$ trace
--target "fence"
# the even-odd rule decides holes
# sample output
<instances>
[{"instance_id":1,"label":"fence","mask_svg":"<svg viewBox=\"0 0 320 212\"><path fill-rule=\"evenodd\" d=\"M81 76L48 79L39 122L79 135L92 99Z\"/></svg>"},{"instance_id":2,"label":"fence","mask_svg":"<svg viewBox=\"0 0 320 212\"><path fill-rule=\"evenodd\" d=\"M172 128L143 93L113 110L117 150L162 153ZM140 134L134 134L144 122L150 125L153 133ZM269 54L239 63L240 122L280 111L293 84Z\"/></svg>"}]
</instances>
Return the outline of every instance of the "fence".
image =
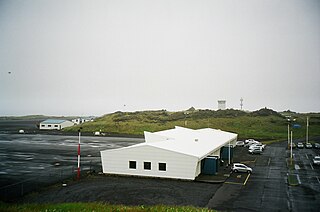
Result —
<instances>
[{"instance_id":1,"label":"fence","mask_svg":"<svg viewBox=\"0 0 320 212\"><path fill-rule=\"evenodd\" d=\"M43 170L41 172L33 173L33 177L26 177L26 179L13 183L0 186L0 201L9 202L13 202L29 193L39 191L47 186L52 185L58 183L64 183L70 180L76 180L77 174L77 167L71 166L67 167L53 167L49 169ZM81 172L81 176L85 176L89 173L93 173L99 170L101 170L101 166L93 166L91 163L86 166L82 166Z\"/></svg>"}]
</instances>

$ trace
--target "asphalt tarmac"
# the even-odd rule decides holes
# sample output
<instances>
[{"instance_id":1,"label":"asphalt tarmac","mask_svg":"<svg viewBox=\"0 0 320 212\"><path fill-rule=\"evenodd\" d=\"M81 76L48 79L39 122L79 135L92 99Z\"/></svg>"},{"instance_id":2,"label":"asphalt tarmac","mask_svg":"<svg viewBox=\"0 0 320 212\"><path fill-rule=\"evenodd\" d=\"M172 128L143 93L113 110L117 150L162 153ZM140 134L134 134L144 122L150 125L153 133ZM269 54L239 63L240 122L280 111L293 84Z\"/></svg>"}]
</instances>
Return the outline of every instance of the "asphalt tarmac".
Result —
<instances>
[{"instance_id":1,"label":"asphalt tarmac","mask_svg":"<svg viewBox=\"0 0 320 212\"><path fill-rule=\"evenodd\" d=\"M288 169L286 159L290 155L290 151L286 149L286 142L282 142L267 146L264 152L260 155L248 155L246 147L237 147L234 153L243 156L244 161L233 161L236 162L242 162L253 168L253 172L248 178L248 174L232 174L221 187L217 191L207 205L208 208L213 208L219 210L242 211L319 211L320 205L320 182L318 181L320 174L320 167L314 167L312 168L310 164L313 156L319 155L319 150L313 149L293 149L294 159L297 164L301 164L300 169L293 171L298 173L301 180L301 184L297 186L289 186L287 179Z\"/></svg>"},{"instance_id":2,"label":"asphalt tarmac","mask_svg":"<svg viewBox=\"0 0 320 212\"><path fill-rule=\"evenodd\" d=\"M32 191L38 190L46 186L72 178L76 177L77 163L78 136L43 135L41 134L30 135L22 134L0 134L0 200L9 201L21 196ZM81 136L81 170L83 175L89 172L101 172L101 166L100 151L103 150L123 147L143 142L143 139L133 138L96 137L95 137Z\"/></svg>"}]
</instances>

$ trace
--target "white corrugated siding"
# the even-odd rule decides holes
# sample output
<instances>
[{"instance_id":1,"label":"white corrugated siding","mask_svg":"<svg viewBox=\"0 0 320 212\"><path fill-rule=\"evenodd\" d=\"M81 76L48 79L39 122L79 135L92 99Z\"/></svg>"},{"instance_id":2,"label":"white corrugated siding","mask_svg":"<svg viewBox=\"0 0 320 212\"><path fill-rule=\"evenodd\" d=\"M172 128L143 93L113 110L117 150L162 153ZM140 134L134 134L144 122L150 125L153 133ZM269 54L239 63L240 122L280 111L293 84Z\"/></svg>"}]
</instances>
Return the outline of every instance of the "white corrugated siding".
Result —
<instances>
[{"instance_id":1,"label":"white corrugated siding","mask_svg":"<svg viewBox=\"0 0 320 212\"><path fill-rule=\"evenodd\" d=\"M70 121L66 121L62 123L61 124L61 129L66 128L64 127L69 127L74 125L74 123Z\"/></svg>"},{"instance_id":2,"label":"white corrugated siding","mask_svg":"<svg viewBox=\"0 0 320 212\"><path fill-rule=\"evenodd\" d=\"M183 154L154 147L145 145L140 145L132 147L110 150L101 151L102 165L104 173L114 174L133 175L155 177L173 178L194 180L196 176L200 173L198 162L198 158L188 155ZM137 169L129 169L129 161L137 161ZM166 163L166 171L158 171L158 163ZM143 162L151 162L151 170L144 170Z\"/></svg>"}]
</instances>

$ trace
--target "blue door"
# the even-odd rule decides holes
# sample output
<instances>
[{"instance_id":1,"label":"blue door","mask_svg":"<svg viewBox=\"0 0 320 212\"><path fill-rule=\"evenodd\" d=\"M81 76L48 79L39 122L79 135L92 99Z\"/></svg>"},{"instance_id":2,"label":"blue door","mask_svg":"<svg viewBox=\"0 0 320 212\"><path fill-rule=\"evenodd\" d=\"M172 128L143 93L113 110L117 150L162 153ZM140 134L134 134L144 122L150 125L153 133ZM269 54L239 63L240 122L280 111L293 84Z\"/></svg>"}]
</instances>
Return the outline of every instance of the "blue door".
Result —
<instances>
[{"instance_id":1,"label":"blue door","mask_svg":"<svg viewBox=\"0 0 320 212\"><path fill-rule=\"evenodd\" d=\"M204 158L201 162L201 172L202 174L211 175L215 175L218 170L217 171L218 165L218 158L216 157L206 157L208 158Z\"/></svg>"}]
</instances>

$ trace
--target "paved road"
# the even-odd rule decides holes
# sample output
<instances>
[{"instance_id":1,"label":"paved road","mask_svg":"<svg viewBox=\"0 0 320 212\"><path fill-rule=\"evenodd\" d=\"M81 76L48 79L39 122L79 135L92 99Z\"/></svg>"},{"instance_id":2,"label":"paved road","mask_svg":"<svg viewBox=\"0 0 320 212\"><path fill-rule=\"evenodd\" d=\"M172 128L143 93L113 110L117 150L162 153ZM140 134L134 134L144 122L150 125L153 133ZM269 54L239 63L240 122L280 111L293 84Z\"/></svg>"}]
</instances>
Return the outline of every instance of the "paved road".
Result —
<instances>
[{"instance_id":1,"label":"paved road","mask_svg":"<svg viewBox=\"0 0 320 212\"><path fill-rule=\"evenodd\" d=\"M257 155L254 163L247 164L253 167L254 173L247 178L247 174L241 177L243 180L238 184L231 184L227 182L219 189L209 202L207 207L216 209L225 210L248 211L319 211L320 203L320 183L317 179L319 175L319 167L313 167L314 169L310 166L311 156L316 154L314 149L294 150L296 163L302 163L299 173L302 185L293 187L287 184L287 172L286 158L290 152L285 148L286 142L269 145L262 155ZM232 175L228 181L232 181L232 176L234 179L237 175ZM305 154L307 152L308 159Z\"/></svg>"}]
</instances>

